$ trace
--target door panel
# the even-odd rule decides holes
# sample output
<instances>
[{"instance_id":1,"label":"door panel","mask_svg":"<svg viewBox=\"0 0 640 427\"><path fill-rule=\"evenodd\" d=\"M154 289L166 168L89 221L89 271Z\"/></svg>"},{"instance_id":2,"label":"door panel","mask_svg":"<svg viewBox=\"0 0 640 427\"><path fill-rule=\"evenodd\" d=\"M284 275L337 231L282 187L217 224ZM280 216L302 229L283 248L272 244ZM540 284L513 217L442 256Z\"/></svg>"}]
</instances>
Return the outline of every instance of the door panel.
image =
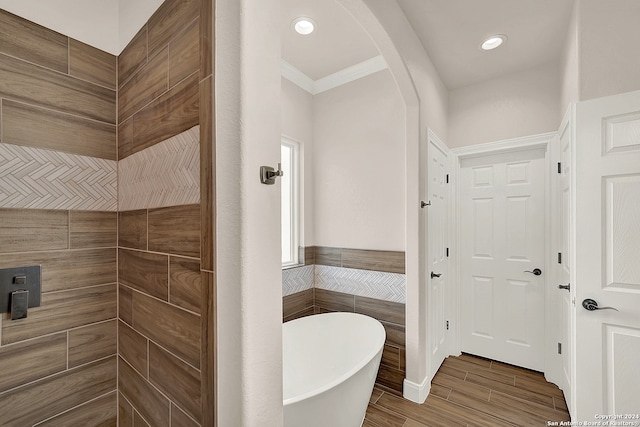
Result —
<instances>
[{"instance_id":1,"label":"door panel","mask_svg":"<svg viewBox=\"0 0 640 427\"><path fill-rule=\"evenodd\" d=\"M576 267L576 375L575 379L576 407L575 420L593 420L595 414L636 414L640 412L640 372L637 367L640 348L640 270L639 266L640 238L640 91L583 102L576 107ZM595 300L600 307L609 306L618 310L604 310L588 311L580 305L586 297Z\"/></svg>"},{"instance_id":2,"label":"door panel","mask_svg":"<svg viewBox=\"0 0 640 427\"><path fill-rule=\"evenodd\" d=\"M544 370L543 346L544 342L544 277L524 272L544 267L544 237L545 233L544 206L544 186L545 150L528 150L521 152L467 159L461 161L461 291L461 343L462 351L538 370Z\"/></svg>"},{"instance_id":3,"label":"door panel","mask_svg":"<svg viewBox=\"0 0 640 427\"><path fill-rule=\"evenodd\" d=\"M429 339L426 341L431 343L430 354L430 373L432 377L439 368L444 359L448 354L448 337L446 325L447 294L449 283L449 264L446 252L449 223L449 189L447 176L449 172L448 151L444 145L436 139L434 135L430 135L428 147L428 192L431 205L427 207L428 225L428 253L429 259L427 263L427 281L429 288ZM431 272L438 273L440 277L430 277Z\"/></svg>"}]
</instances>

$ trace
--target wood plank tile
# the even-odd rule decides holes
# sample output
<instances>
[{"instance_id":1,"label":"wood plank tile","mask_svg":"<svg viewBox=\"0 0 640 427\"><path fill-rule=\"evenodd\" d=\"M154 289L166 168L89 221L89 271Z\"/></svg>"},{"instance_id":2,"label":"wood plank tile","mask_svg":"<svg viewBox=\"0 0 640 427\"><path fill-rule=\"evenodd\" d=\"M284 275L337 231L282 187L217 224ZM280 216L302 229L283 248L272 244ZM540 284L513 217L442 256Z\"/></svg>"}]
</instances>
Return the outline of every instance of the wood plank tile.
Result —
<instances>
[{"instance_id":1,"label":"wood plank tile","mask_svg":"<svg viewBox=\"0 0 640 427\"><path fill-rule=\"evenodd\" d=\"M386 335L386 344L388 344L399 348L404 349L405 345L405 328L403 325L399 325L392 323L385 322L381 322L385 329Z\"/></svg>"},{"instance_id":2,"label":"wood plank tile","mask_svg":"<svg viewBox=\"0 0 640 427\"><path fill-rule=\"evenodd\" d=\"M0 209L0 238L3 242L0 252L19 252L64 249L68 249L68 212L56 210L16 209Z\"/></svg>"},{"instance_id":3,"label":"wood plank tile","mask_svg":"<svg viewBox=\"0 0 640 427\"><path fill-rule=\"evenodd\" d=\"M121 427L133 427L133 409L131 405L122 394L118 391L118 425Z\"/></svg>"},{"instance_id":4,"label":"wood plank tile","mask_svg":"<svg viewBox=\"0 0 640 427\"><path fill-rule=\"evenodd\" d=\"M447 415L437 412L425 405L421 405L399 397L393 396L385 392L377 401L376 405L399 414L403 414L408 418L425 424L429 426L441 426L445 427L452 426L462 426L466 427L466 423L448 418L443 418Z\"/></svg>"},{"instance_id":5,"label":"wood plank tile","mask_svg":"<svg viewBox=\"0 0 640 427\"><path fill-rule=\"evenodd\" d=\"M534 418L538 418L541 422L550 421L570 421L569 414L563 411L558 411L545 405L540 405L529 400L523 401L503 393L492 391L490 401L503 406L509 407L527 414Z\"/></svg>"},{"instance_id":6,"label":"wood plank tile","mask_svg":"<svg viewBox=\"0 0 640 427\"><path fill-rule=\"evenodd\" d=\"M133 74L147 63L148 50L147 47L147 25L145 24L132 39L118 57L117 63L118 67L118 87L120 87L131 78Z\"/></svg>"},{"instance_id":7,"label":"wood plank tile","mask_svg":"<svg viewBox=\"0 0 640 427\"><path fill-rule=\"evenodd\" d=\"M168 54L167 50L163 50L151 59L126 83L121 86L118 92L118 115L119 121L123 121L131 116L161 94L167 91L168 87Z\"/></svg>"},{"instance_id":8,"label":"wood plank tile","mask_svg":"<svg viewBox=\"0 0 640 427\"><path fill-rule=\"evenodd\" d=\"M465 381L470 382L489 388L494 391L498 391L509 395L524 399L530 402L535 402L553 409L554 408L553 397L537 393L518 387L488 378L469 372L466 377Z\"/></svg>"},{"instance_id":9,"label":"wood plank tile","mask_svg":"<svg viewBox=\"0 0 640 427\"><path fill-rule=\"evenodd\" d=\"M463 353L459 356L457 356L457 359L468 362L477 364L487 368L491 367L492 360L477 356L465 353Z\"/></svg>"},{"instance_id":10,"label":"wood plank tile","mask_svg":"<svg viewBox=\"0 0 640 427\"><path fill-rule=\"evenodd\" d=\"M342 267L342 249L338 248L328 247L316 246L314 251L315 257L315 264L318 265L334 266L338 267Z\"/></svg>"},{"instance_id":11,"label":"wood plank tile","mask_svg":"<svg viewBox=\"0 0 640 427\"><path fill-rule=\"evenodd\" d=\"M428 427L427 425L411 419L407 419L403 427Z\"/></svg>"},{"instance_id":12,"label":"wood plank tile","mask_svg":"<svg viewBox=\"0 0 640 427\"><path fill-rule=\"evenodd\" d=\"M145 421L139 413L135 412L134 415L133 427L150 427L150 424Z\"/></svg>"},{"instance_id":13,"label":"wood plank tile","mask_svg":"<svg viewBox=\"0 0 640 427\"><path fill-rule=\"evenodd\" d=\"M133 291L128 286L119 285L118 300L118 318L131 326L133 323Z\"/></svg>"},{"instance_id":14,"label":"wood plank tile","mask_svg":"<svg viewBox=\"0 0 640 427\"><path fill-rule=\"evenodd\" d=\"M117 150L119 154L122 153L134 152L133 129L133 116L123 122L119 123L117 131L118 133L118 141Z\"/></svg>"},{"instance_id":15,"label":"wood plank tile","mask_svg":"<svg viewBox=\"0 0 640 427\"><path fill-rule=\"evenodd\" d=\"M199 23L199 18L189 24L183 32L176 36L169 44L169 88L173 86L199 69L200 61L199 38L200 34Z\"/></svg>"},{"instance_id":16,"label":"wood plank tile","mask_svg":"<svg viewBox=\"0 0 640 427\"><path fill-rule=\"evenodd\" d=\"M112 284L52 293L42 294L41 306L29 309L28 318L6 322L9 317L7 313L3 314L2 331L2 341L3 345L93 323L115 318L117 312L116 307L116 284ZM68 315L73 312L73 316Z\"/></svg>"},{"instance_id":17,"label":"wood plank tile","mask_svg":"<svg viewBox=\"0 0 640 427\"><path fill-rule=\"evenodd\" d=\"M546 382L542 382L525 377L516 376L515 384L517 388L518 387L534 392L542 394L556 397L560 398L564 398L563 392L554 384Z\"/></svg>"},{"instance_id":18,"label":"wood plank tile","mask_svg":"<svg viewBox=\"0 0 640 427\"><path fill-rule=\"evenodd\" d=\"M199 369L200 363L200 317L137 292L133 296L133 328L181 358L193 366Z\"/></svg>"},{"instance_id":19,"label":"wood plank tile","mask_svg":"<svg viewBox=\"0 0 640 427\"><path fill-rule=\"evenodd\" d=\"M452 368L448 365L443 363L439 369L436 375L437 377L440 373L448 375L455 378L463 380L466 378L467 372L468 371L462 371L458 369Z\"/></svg>"},{"instance_id":20,"label":"wood plank tile","mask_svg":"<svg viewBox=\"0 0 640 427\"><path fill-rule=\"evenodd\" d=\"M155 388L124 361L120 357L118 360L118 384L119 390L142 416L151 422L154 426L165 427L169 427L169 418L170 402Z\"/></svg>"},{"instance_id":21,"label":"wood plank tile","mask_svg":"<svg viewBox=\"0 0 640 427\"><path fill-rule=\"evenodd\" d=\"M57 110L108 123L115 124L115 110L116 106L115 97L115 91L87 82L0 54L0 96L7 98Z\"/></svg>"},{"instance_id":22,"label":"wood plank tile","mask_svg":"<svg viewBox=\"0 0 640 427\"><path fill-rule=\"evenodd\" d=\"M39 252L15 254L5 254L0 257L0 268L19 266L35 265L41 264L42 288L43 293L110 283L116 283L116 248L104 248L102 249L88 249L69 251Z\"/></svg>"},{"instance_id":23,"label":"wood plank tile","mask_svg":"<svg viewBox=\"0 0 640 427\"><path fill-rule=\"evenodd\" d=\"M405 306L404 304L365 297L359 296L355 296L355 312L367 315L375 318L381 321L403 325L405 324Z\"/></svg>"},{"instance_id":24,"label":"wood plank tile","mask_svg":"<svg viewBox=\"0 0 640 427\"><path fill-rule=\"evenodd\" d=\"M200 246L201 269L213 272L215 261L216 236L215 203L215 185L216 181L215 170L215 138L213 113L215 106L214 88L212 77L208 77L199 83L199 98L200 106L199 111L200 133L200 194L201 216L201 237ZM208 2L203 0L203 4Z\"/></svg>"},{"instance_id":25,"label":"wood plank tile","mask_svg":"<svg viewBox=\"0 0 640 427\"><path fill-rule=\"evenodd\" d=\"M528 414L514 408L498 404L494 402L481 400L476 397L466 393L453 389L448 400L450 401L477 411L486 415L490 415L505 421L513 423L519 426L536 426L540 425L541 420Z\"/></svg>"},{"instance_id":26,"label":"wood plank tile","mask_svg":"<svg viewBox=\"0 0 640 427\"><path fill-rule=\"evenodd\" d=\"M370 403L375 403L383 393L384 392L380 389L374 386L369 402Z\"/></svg>"},{"instance_id":27,"label":"wood plank tile","mask_svg":"<svg viewBox=\"0 0 640 427\"><path fill-rule=\"evenodd\" d=\"M147 351L148 345L148 340L142 335L138 333L132 328L120 320L118 323L118 342L119 356L129 363L130 365L144 376L146 376L148 371L148 355Z\"/></svg>"},{"instance_id":28,"label":"wood plank tile","mask_svg":"<svg viewBox=\"0 0 640 427\"><path fill-rule=\"evenodd\" d=\"M60 415L46 421L38 425L38 427L56 427L79 426L112 427L117 425L118 408L117 401L117 393L115 391L97 399L84 404ZM127 424L121 424L122 427Z\"/></svg>"},{"instance_id":29,"label":"wood plank tile","mask_svg":"<svg viewBox=\"0 0 640 427\"><path fill-rule=\"evenodd\" d=\"M116 125L101 122L32 105L5 99L2 101L3 133L3 142L16 145L34 147L111 160L116 160L117 147L116 142Z\"/></svg>"},{"instance_id":30,"label":"wood plank tile","mask_svg":"<svg viewBox=\"0 0 640 427\"><path fill-rule=\"evenodd\" d=\"M405 274L405 253L396 251L363 250L353 249L342 249L342 267L396 273Z\"/></svg>"},{"instance_id":31,"label":"wood plank tile","mask_svg":"<svg viewBox=\"0 0 640 427\"><path fill-rule=\"evenodd\" d=\"M113 357L74 369L66 371L6 393L0 400L0 411L3 415L3 425L22 426L31 425L79 405L90 400L97 398L116 389L116 361Z\"/></svg>"},{"instance_id":32,"label":"wood plank tile","mask_svg":"<svg viewBox=\"0 0 640 427\"><path fill-rule=\"evenodd\" d=\"M69 211L70 235L70 245L71 249L78 249L104 247L113 247L117 246L117 212L83 211Z\"/></svg>"},{"instance_id":33,"label":"wood plank tile","mask_svg":"<svg viewBox=\"0 0 640 427\"><path fill-rule=\"evenodd\" d=\"M200 261L175 257L171 256L169 269L170 275L170 281L169 302L176 305L200 314L201 308L201 282Z\"/></svg>"},{"instance_id":34,"label":"wood plank tile","mask_svg":"<svg viewBox=\"0 0 640 427\"><path fill-rule=\"evenodd\" d=\"M68 362L70 368L91 362L117 353L117 320L114 319L109 321L90 325L68 331L68 353Z\"/></svg>"},{"instance_id":35,"label":"wood plank tile","mask_svg":"<svg viewBox=\"0 0 640 427\"><path fill-rule=\"evenodd\" d=\"M168 256L164 255L123 249L119 249L118 267L119 279L120 283L161 299L168 301Z\"/></svg>"},{"instance_id":36,"label":"wood plank tile","mask_svg":"<svg viewBox=\"0 0 640 427\"><path fill-rule=\"evenodd\" d=\"M448 418L461 422L466 422L469 426L488 427L509 427L515 425L508 422L485 414L443 399L436 397L428 398L424 405L438 414L442 414Z\"/></svg>"},{"instance_id":37,"label":"wood plank tile","mask_svg":"<svg viewBox=\"0 0 640 427\"><path fill-rule=\"evenodd\" d=\"M400 393L402 393L403 387L403 382L405 378L405 372L384 365L380 365L376 379L376 383L387 387Z\"/></svg>"},{"instance_id":38,"label":"wood plank tile","mask_svg":"<svg viewBox=\"0 0 640 427\"><path fill-rule=\"evenodd\" d=\"M473 397L478 400L485 401L489 401L490 393L490 389L480 385L465 381L462 379L445 374L442 372L438 371L433 379L433 383L436 384L456 390L469 396Z\"/></svg>"},{"instance_id":39,"label":"wood plank tile","mask_svg":"<svg viewBox=\"0 0 640 427\"><path fill-rule=\"evenodd\" d=\"M0 9L0 52L58 71L64 73L68 71L67 55L68 37Z\"/></svg>"},{"instance_id":40,"label":"wood plank tile","mask_svg":"<svg viewBox=\"0 0 640 427\"><path fill-rule=\"evenodd\" d=\"M199 427L200 425L190 418L180 409L172 403L171 406L171 427Z\"/></svg>"},{"instance_id":41,"label":"wood plank tile","mask_svg":"<svg viewBox=\"0 0 640 427\"><path fill-rule=\"evenodd\" d=\"M400 361L399 348L391 346L385 344L383 347L383 351L381 361L381 363L385 365L396 369L400 369Z\"/></svg>"},{"instance_id":42,"label":"wood plank tile","mask_svg":"<svg viewBox=\"0 0 640 427\"><path fill-rule=\"evenodd\" d=\"M480 365L458 358L448 358L446 361L447 366L453 368L468 372L478 377L482 377L491 381L496 381L513 386L515 381L515 377L506 373L502 373Z\"/></svg>"},{"instance_id":43,"label":"wood plank tile","mask_svg":"<svg viewBox=\"0 0 640 427\"><path fill-rule=\"evenodd\" d=\"M433 396L441 398L446 400L448 398L450 391L451 393L451 388L442 386L438 384L433 383L432 382L430 391L429 396Z\"/></svg>"},{"instance_id":44,"label":"wood plank tile","mask_svg":"<svg viewBox=\"0 0 640 427\"><path fill-rule=\"evenodd\" d=\"M400 370L402 370L406 372L406 351L403 347L399 349L400 353L400 361L399 359L400 365Z\"/></svg>"},{"instance_id":45,"label":"wood plank tile","mask_svg":"<svg viewBox=\"0 0 640 427\"><path fill-rule=\"evenodd\" d=\"M316 313L315 309L311 306L310 308L300 311L297 312L285 317L283 317L283 322L286 322L300 318L305 317L316 314L320 314L321 313Z\"/></svg>"},{"instance_id":46,"label":"wood plank tile","mask_svg":"<svg viewBox=\"0 0 640 427\"><path fill-rule=\"evenodd\" d=\"M199 123L199 86L197 78L195 73L158 98L133 117L133 146L119 146L119 160L187 130Z\"/></svg>"},{"instance_id":47,"label":"wood plank tile","mask_svg":"<svg viewBox=\"0 0 640 427\"><path fill-rule=\"evenodd\" d=\"M354 312L355 302L353 295L327 290L316 288L314 290L314 300L316 306L334 311Z\"/></svg>"},{"instance_id":48,"label":"wood plank tile","mask_svg":"<svg viewBox=\"0 0 640 427\"><path fill-rule=\"evenodd\" d=\"M403 427L405 423L407 418L396 413L386 410L381 407L374 405L370 404L367 408L365 417L371 422L380 427Z\"/></svg>"},{"instance_id":49,"label":"wood plank tile","mask_svg":"<svg viewBox=\"0 0 640 427\"><path fill-rule=\"evenodd\" d=\"M147 209L139 210L118 212L118 245L122 247L144 250L147 250Z\"/></svg>"},{"instance_id":50,"label":"wood plank tile","mask_svg":"<svg viewBox=\"0 0 640 427\"><path fill-rule=\"evenodd\" d=\"M212 2L204 0L200 2L200 56L200 82L208 76L212 76L213 70L214 30L215 22Z\"/></svg>"},{"instance_id":51,"label":"wood plank tile","mask_svg":"<svg viewBox=\"0 0 640 427\"><path fill-rule=\"evenodd\" d=\"M153 251L200 258L200 204L192 204L190 205L174 206L155 209L150 209L148 213L148 242L149 250Z\"/></svg>"},{"instance_id":52,"label":"wood plank tile","mask_svg":"<svg viewBox=\"0 0 640 427\"><path fill-rule=\"evenodd\" d=\"M66 333L60 333L20 343L0 347L0 366L12 368L6 369L0 377L0 393L15 387L36 380L66 369L67 347Z\"/></svg>"},{"instance_id":53,"label":"wood plank tile","mask_svg":"<svg viewBox=\"0 0 640 427\"><path fill-rule=\"evenodd\" d=\"M553 397L554 405L555 409L560 410L558 411L568 412L568 408L566 403L566 399L555 396Z\"/></svg>"},{"instance_id":54,"label":"wood plank tile","mask_svg":"<svg viewBox=\"0 0 640 427\"><path fill-rule=\"evenodd\" d=\"M311 265L315 264L315 247L311 246L312 247L306 247L302 248L303 256L303 261L305 265Z\"/></svg>"},{"instance_id":55,"label":"wood plank tile","mask_svg":"<svg viewBox=\"0 0 640 427\"><path fill-rule=\"evenodd\" d=\"M200 0L167 0L161 6L152 16L148 22L149 54L151 55L160 50L170 42L174 38L177 29L197 18L200 12Z\"/></svg>"},{"instance_id":56,"label":"wood plank tile","mask_svg":"<svg viewBox=\"0 0 640 427\"><path fill-rule=\"evenodd\" d=\"M217 404L216 394L218 389L216 381L217 376L216 353L216 330L217 320L216 309L217 305L216 298L216 278L214 273L203 271L201 274L202 290L201 331L201 387L202 415L201 424L204 426L211 426L216 424Z\"/></svg>"},{"instance_id":57,"label":"wood plank tile","mask_svg":"<svg viewBox=\"0 0 640 427\"><path fill-rule=\"evenodd\" d=\"M201 400L200 377L199 371L188 365L155 344L152 341L149 345L149 380L153 384L183 410L192 417L198 421L201 417Z\"/></svg>"},{"instance_id":58,"label":"wood plank tile","mask_svg":"<svg viewBox=\"0 0 640 427\"><path fill-rule=\"evenodd\" d=\"M306 290L289 295L283 297L283 317L285 318L302 311L307 310L313 307L314 303L314 289L308 289Z\"/></svg>"},{"instance_id":59,"label":"wood plank tile","mask_svg":"<svg viewBox=\"0 0 640 427\"><path fill-rule=\"evenodd\" d=\"M74 39L69 39L69 74L76 77L116 90L116 56L90 46Z\"/></svg>"},{"instance_id":60,"label":"wood plank tile","mask_svg":"<svg viewBox=\"0 0 640 427\"><path fill-rule=\"evenodd\" d=\"M512 375L532 380L537 381L543 384L547 383L543 373L519 367L505 363L496 361L492 361L491 365L491 369L507 375Z\"/></svg>"}]
</instances>

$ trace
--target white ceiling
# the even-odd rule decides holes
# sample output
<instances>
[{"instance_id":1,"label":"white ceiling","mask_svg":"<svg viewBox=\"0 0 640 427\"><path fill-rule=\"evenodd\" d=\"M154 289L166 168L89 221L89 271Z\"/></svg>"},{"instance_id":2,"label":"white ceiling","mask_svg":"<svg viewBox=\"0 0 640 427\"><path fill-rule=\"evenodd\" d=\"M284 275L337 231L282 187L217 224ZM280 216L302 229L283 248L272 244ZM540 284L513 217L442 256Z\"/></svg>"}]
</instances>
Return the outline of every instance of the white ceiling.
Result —
<instances>
[{"instance_id":1,"label":"white ceiling","mask_svg":"<svg viewBox=\"0 0 640 427\"><path fill-rule=\"evenodd\" d=\"M281 23L282 47L282 58L287 62L315 81L354 65L378 56L379 52L367 34L346 10L333 0L283 0L285 14ZM301 16L311 17L317 24L317 29L312 34L304 36L296 33L291 27L291 22L296 18Z\"/></svg>"},{"instance_id":2,"label":"white ceiling","mask_svg":"<svg viewBox=\"0 0 640 427\"><path fill-rule=\"evenodd\" d=\"M444 84L451 90L499 76L531 68L558 59L564 44L572 7L573 0L396 0L400 6L438 71ZM284 0L285 14L282 25L282 58L314 80L378 55L378 51L364 31L335 0ZM290 28L291 21L298 16L309 16L318 22L318 31L308 36L297 35ZM481 51L478 46L488 35L505 34L509 37L505 46L490 52Z\"/></svg>"}]
</instances>

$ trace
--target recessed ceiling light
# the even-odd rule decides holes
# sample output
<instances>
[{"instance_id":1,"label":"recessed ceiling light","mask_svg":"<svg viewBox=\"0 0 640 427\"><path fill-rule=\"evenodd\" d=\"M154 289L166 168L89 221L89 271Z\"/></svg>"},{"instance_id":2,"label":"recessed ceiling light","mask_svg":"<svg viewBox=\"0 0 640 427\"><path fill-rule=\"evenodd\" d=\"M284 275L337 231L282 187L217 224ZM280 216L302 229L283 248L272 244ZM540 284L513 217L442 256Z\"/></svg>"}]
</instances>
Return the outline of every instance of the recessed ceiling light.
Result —
<instances>
[{"instance_id":1,"label":"recessed ceiling light","mask_svg":"<svg viewBox=\"0 0 640 427\"><path fill-rule=\"evenodd\" d=\"M506 35L498 34L499 35L495 35L491 36L482 42L481 46L480 46L482 50L489 51L487 50L492 50L502 45L507 40L507 36Z\"/></svg>"},{"instance_id":2,"label":"recessed ceiling light","mask_svg":"<svg viewBox=\"0 0 640 427\"><path fill-rule=\"evenodd\" d=\"M295 31L299 34L304 35L308 35L312 33L315 29L317 25L313 19L306 17L298 17L292 21L292 26Z\"/></svg>"}]
</instances>

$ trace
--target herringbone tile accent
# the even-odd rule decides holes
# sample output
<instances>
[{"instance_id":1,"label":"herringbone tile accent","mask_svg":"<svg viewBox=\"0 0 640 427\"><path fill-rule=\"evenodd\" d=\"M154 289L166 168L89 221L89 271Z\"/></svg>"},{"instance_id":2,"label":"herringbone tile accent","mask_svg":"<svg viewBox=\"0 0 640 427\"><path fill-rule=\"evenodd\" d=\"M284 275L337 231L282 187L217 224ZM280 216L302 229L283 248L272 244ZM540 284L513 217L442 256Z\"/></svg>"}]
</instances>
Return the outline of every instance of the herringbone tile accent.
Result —
<instances>
[{"instance_id":1,"label":"herringbone tile accent","mask_svg":"<svg viewBox=\"0 0 640 427\"><path fill-rule=\"evenodd\" d=\"M117 206L117 190L116 161L70 154L51 150L0 143L0 208L15 208L116 211Z\"/></svg>"},{"instance_id":2,"label":"herringbone tile accent","mask_svg":"<svg viewBox=\"0 0 640 427\"><path fill-rule=\"evenodd\" d=\"M405 274L393 273L365 270L319 265L315 265L314 287L334 291L350 294L401 303L405 303L406 298L405 279Z\"/></svg>"},{"instance_id":3,"label":"herringbone tile accent","mask_svg":"<svg viewBox=\"0 0 640 427\"><path fill-rule=\"evenodd\" d=\"M119 210L122 211L199 203L200 195L199 125L191 129L125 158L118 162Z\"/></svg>"},{"instance_id":4,"label":"herringbone tile accent","mask_svg":"<svg viewBox=\"0 0 640 427\"><path fill-rule=\"evenodd\" d=\"M299 267L282 270L283 297L289 295L309 289L314 288L314 265L309 265L307 266Z\"/></svg>"}]
</instances>

